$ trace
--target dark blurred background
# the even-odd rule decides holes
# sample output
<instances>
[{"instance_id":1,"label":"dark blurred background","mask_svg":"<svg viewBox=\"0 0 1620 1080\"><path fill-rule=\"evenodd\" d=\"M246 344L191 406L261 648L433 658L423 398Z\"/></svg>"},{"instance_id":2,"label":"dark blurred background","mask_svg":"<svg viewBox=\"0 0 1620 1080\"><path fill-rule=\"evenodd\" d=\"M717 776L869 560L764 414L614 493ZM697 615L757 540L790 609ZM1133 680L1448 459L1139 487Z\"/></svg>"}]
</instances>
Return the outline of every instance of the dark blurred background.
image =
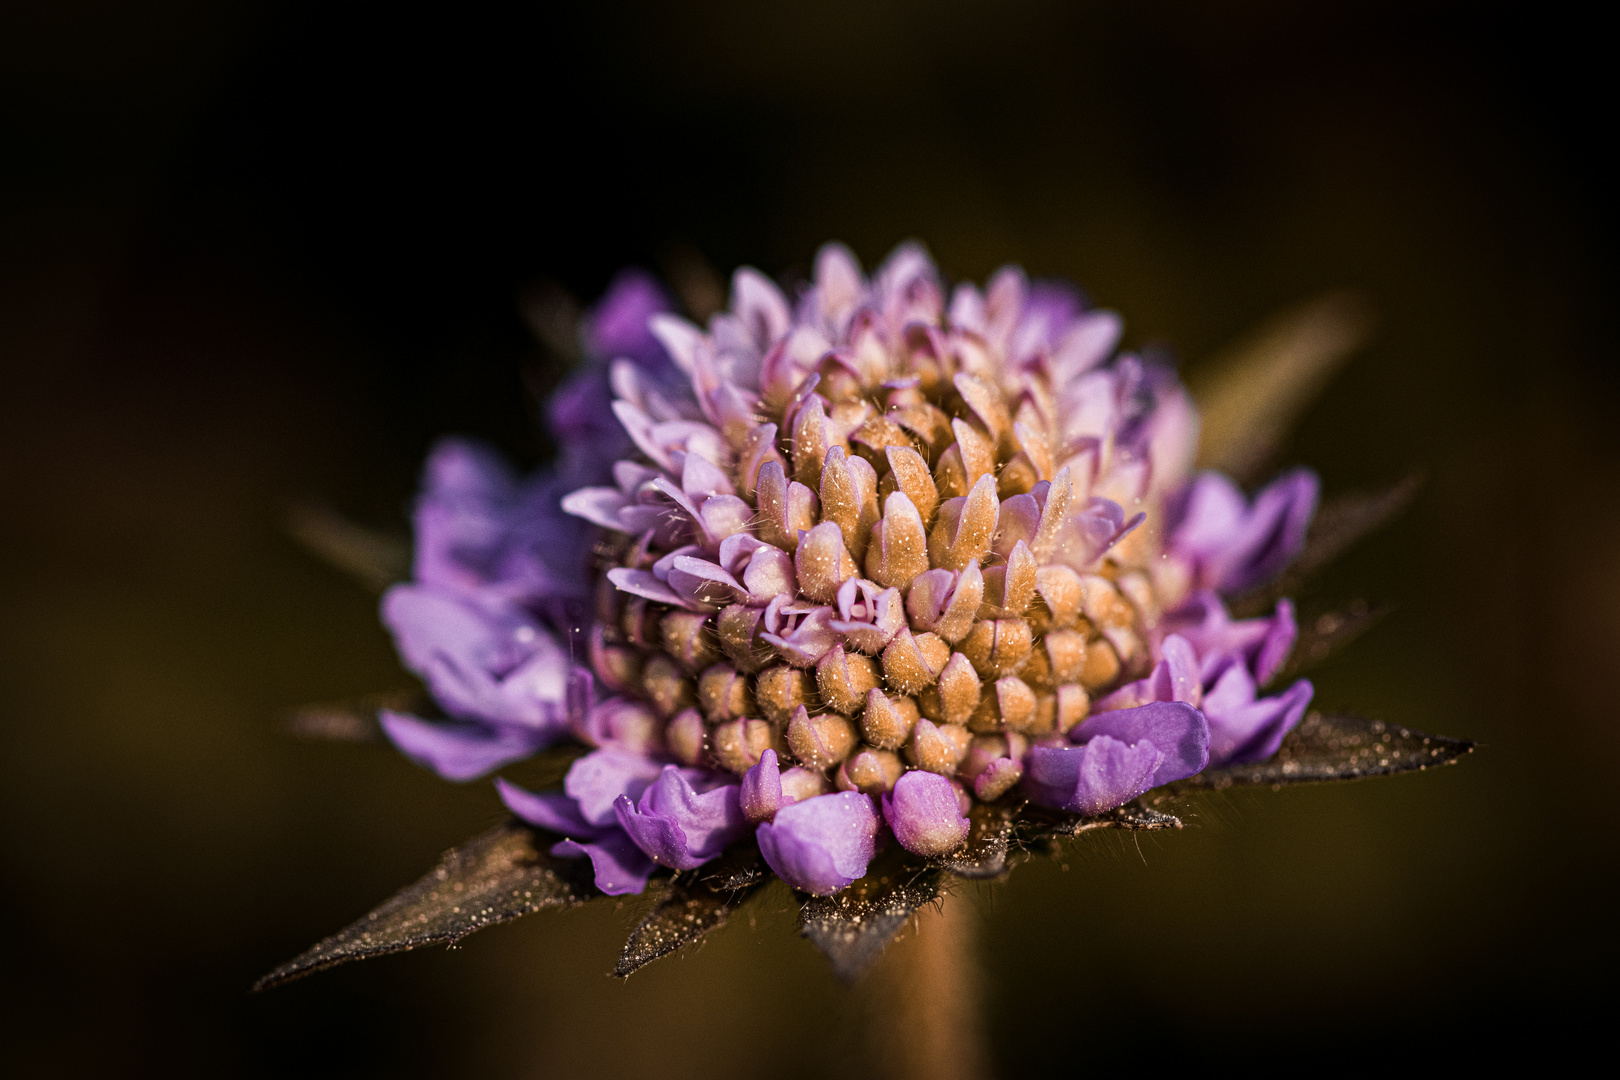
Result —
<instances>
[{"instance_id":1,"label":"dark blurred background","mask_svg":"<svg viewBox=\"0 0 1620 1080\"><path fill-rule=\"evenodd\" d=\"M986 1018L1003 1073L1223 1062L1341 1069L1569 1044L1609 1009L1597 980L1614 963L1612 779L1620 747L1613 683L1620 637L1620 441L1617 437L1609 35L1556 5L1464 3L943 3L450 5L419 15L382 5L14 0L0 8L0 761L5 1058L32 1075L821 1075L848 1066L855 1007L794 929L788 894L772 893L700 949L619 983L608 977L631 906L538 916L438 949L343 968L259 997L244 993L255 977L360 914L501 813L489 785L449 786L381 747L297 742L277 727L286 708L401 685L372 596L296 548L281 527L288 503L317 498L370 525L401 530L420 458L438 432L475 432L530 465L544 458L533 395L557 379L521 318L521 298L560 287L589 302L622 264L803 271L820 241L842 237L872 266L900 239L922 237L950 274L981 279L1004 261L1075 280L1127 316L1130 342L1173 347L1188 371L1273 312L1335 286L1360 288L1381 314L1377 335L1308 414L1287 455L1319 467L1331 492L1427 469L1429 487L1405 518L1340 562L1303 601L1306 609L1358 597L1399 603L1389 621L1315 673L1319 702L1481 742L1460 767L1373 783L1228 796L1171 836L1109 837L973 895L986 959Z\"/></svg>"}]
</instances>

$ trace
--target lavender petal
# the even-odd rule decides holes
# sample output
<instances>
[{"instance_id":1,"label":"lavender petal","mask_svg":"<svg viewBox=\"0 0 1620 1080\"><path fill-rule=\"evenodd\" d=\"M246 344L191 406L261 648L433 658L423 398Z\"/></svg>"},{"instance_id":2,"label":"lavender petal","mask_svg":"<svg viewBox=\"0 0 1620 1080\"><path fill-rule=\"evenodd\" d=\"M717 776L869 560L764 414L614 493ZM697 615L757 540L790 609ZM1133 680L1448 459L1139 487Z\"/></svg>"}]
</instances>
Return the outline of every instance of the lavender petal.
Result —
<instances>
[{"instance_id":1,"label":"lavender petal","mask_svg":"<svg viewBox=\"0 0 1620 1080\"><path fill-rule=\"evenodd\" d=\"M1104 735L1132 745L1143 740L1151 740L1164 756L1153 772L1151 786L1157 786L1195 774L1207 766L1209 759L1210 728L1204 714L1190 705L1180 702L1158 702L1137 707L1098 714L1088 719L1071 732L1071 739L1082 742Z\"/></svg>"},{"instance_id":2,"label":"lavender petal","mask_svg":"<svg viewBox=\"0 0 1620 1080\"><path fill-rule=\"evenodd\" d=\"M773 822L759 825L756 834L762 854L773 871L792 886L813 895L829 896L864 875L874 853L879 819L871 798L856 791L818 796L780 808Z\"/></svg>"},{"instance_id":3,"label":"lavender petal","mask_svg":"<svg viewBox=\"0 0 1620 1080\"><path fill-rule=\"evenodd\" d=\"M436 722L389 710L379 710L378 719L385 734L404 755L448 780L463 782L479 778L505 765L528 757L549 743L550 738L527 728L515 726L496 726L463 722Z\"/></svg>"}]
</instances>

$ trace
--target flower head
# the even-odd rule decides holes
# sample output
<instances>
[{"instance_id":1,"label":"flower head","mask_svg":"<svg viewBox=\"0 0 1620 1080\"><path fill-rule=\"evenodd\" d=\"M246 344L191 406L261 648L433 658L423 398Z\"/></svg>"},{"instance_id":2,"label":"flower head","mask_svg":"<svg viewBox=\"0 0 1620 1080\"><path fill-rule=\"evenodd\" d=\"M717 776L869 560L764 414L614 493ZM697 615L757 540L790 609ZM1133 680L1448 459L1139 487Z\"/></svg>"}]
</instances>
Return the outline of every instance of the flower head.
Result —
<instances>
[{"instance_id":1,"label":"flower head","mask_svg":"<svg viewBox=\"0 0 1620 1080\"><path fill-rule=\"evenodd\" d=\"M1014 269L949 292L920 247L902 247L868 280L845 248L829 246L817 258L815 282L795 301L750 269L735 276L730 308L701 328L663 311L662 296L645 278L622 278L585 333L597 349L623 354L611 364L612 409L628 439L618 460L574 473L612 475L613 486L581 486L559 500L563 511L605 531L610 557L598 567L589 682L606 695L574 719L573 729L596 746L622 746L667 769L652 788L614 792L618 827L653 860L683 870L719 853L686 835L703 799L751 821L780 820L779 763L790 760L854 794L882 796L888 821L905 846L935 854L966 831L940 808L1003 798L1015 786L1033 800L1094 815L1204 767L1215 722L1220 755L1262 748L1297 719L1309 691L1272 702L1254 693L1287 654L1293 620L1285 607L1275 620L1230 621L1217 594L1274 576L1298 548L1316 498L1312 475L1291 473L1250 502L1223 476L1186 477L1197 420L1172 372L1131 355L1113 355L1121 323L1064 287L1033 285ZM465 450L435 460L429 490L454 492L456 516L425 499L423 538L443 551L421 560L428 584L449 581L488 627L456 649L430 650L405 612L430 602L403 588L386 605L403 650L452 714L488 724L556 728L563 708L557 649L518 665L511 634L489 594L512 596L518 579L501 571L513 481L486 458ZM676 766L734 773L747 791L745 810L730 784L701 794ZM790 824L773 824L770 843L785 866L811 849ZM1218 686L1219 723L1198 707Z\"/></svg>"},{"instance_id":2,"label":"flower head","mask_svg":"<svg viewBox=\"0 0 1620 1080\"><path fill-rule=\"evenodd\" d=\"M566 449L556 468L523 482L485 449L451 441L434 450L417 512L416 580L388 592L382 610L407 665L424 679L445 718L384 714L385 731L409 756L452 779L471 779L570 736L592 749L571 764L562 791L534 793L498 780L501 796L519 819L552 835L551 857L588 860L597 892L639 893L660 868L740 890L770 872L811 897L830 897L866 876L886 829L917 874L999 874L1013 837L1065 835L1100 823L1147 827L1176 821L1137 802L1153 789L1270 760L1304 717L1314 690L1305 679L1267 697L1299 634L1289 600L1256 617L1233 618L1228 601L1276 579L1302 550L1319 495L1314 473L1291 470L1250 498L1224 475L1191 472L1199 420L1173 369L1118 349L1121 319L1087 305L1077 292L1003 269L985 286L948 286L920 246L904 245L868 278L847 248L830 244L817 255L813 281L794 298L751 268L734 275L729 307L700 327L670 312L654 281L622 275L582 332L589 359L552 405ZM1323 742L1361 776L1360 738ZM560 871L547 873L545 895L579 899ZM1431 756L1465 745L1422 738ZM1265 766L1252 775L1290 778L1289 766ZM907 884L908 904L935 894Z\"/></svg>"}]
</instances>

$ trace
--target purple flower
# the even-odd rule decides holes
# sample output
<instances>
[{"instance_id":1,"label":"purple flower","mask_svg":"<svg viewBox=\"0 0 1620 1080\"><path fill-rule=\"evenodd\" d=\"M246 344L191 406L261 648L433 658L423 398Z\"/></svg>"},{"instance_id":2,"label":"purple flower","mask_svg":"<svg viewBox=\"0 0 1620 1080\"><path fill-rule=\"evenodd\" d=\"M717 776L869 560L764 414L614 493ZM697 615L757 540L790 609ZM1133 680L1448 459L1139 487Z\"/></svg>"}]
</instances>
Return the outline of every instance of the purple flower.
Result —
<instances>
[{"instance_id":1,"label":"purple flower","mask_svg":"<svg viewBox=\"0 0 1620 1080\"><path fill-rule=\"evenodd\" d=\"M655 863L620 825L614 803L621 798L637 799L661 774L663 766L652 760L622 750L608 749L590 753L574 762L565 778L563 792L532 793L498 778L495 786L509 809L525 821L567 838L552 847L552 855L567 858L590 857L598 888L608 895L638 894L644 890Z\"/></svg>"},{"instance_id":2,"label":"purple flower","mask_svg":"<svg viewBox=\"0 0 1620 1080\"><path fill-rule=\"evenodd\" d=\"M864 653L874 654L881 651L906 623L904 603L898 588L885 589L866 579L852 578L842 584L837 594L838 619L829 621L829 628L843 635L850 646Z\"/></svg>"},{"instance_id":3,"label":"purple flower","mask_svg":"<svg viewBox=\"0 0 1620 1080\"><path fill-rule=\"evenodd\" d=\"M1237 594L1275 578L1299 553L1318 501L1319 483L1315 474L1308 469L1293 469L1257 493L1251 505L1233 481L1214 471L1201 474L1169 509L1169 551L1191 566L1195 587Z\"/></svg>"},{"instance_id":4,"label":"purple flower","mask_svg":"<svg viewBox=\"0 0 1620 1080\"><path fill-rule=\"evenodd\" d=\"M413 516L415 543L413 574L419 584L456 591L473 591L496 580L508 537L509 523L517 499L518 481L509 466L490 448L469 440L443 439L435 445L423 469L423 490Z\"/></svg>"},{"instance_id":5,"label":"purple flower","mask_svg":"<svg viewBox=\"0 0 1620 1080\"><path fill-rule=\"evenodd\" d=\"M970 824L962 812L956 789L948 778L930 772L915 770L902 775L892 791L882 796L882 812L901 845L913 853L926 856L944 855L959 848L968 835Z\"/></svg>"},{"instance_id":6,"label":"purple flower","mask_svg":"<svg viewBox=\"0 0 1620 1080\"><path fill-rule=\"evenodd\" d=\"M812 282L790 295L758 271L742 267L732 278L729 306L699 326L669 312L667 297L650 276L627 271L579 328L584 359L549 403L559 460L527 479L488 448L462 440L440 442L429 459L416 509L415 581L390 589L382 611L405 662L448 714L443 720L381 712L391 740L411 758L452 779L469 779L519 759L567 734L591 749L570 766L560 791L530 792L498 778L500 798L562 858L589 859L597 888L611 896L641 893L660 866L681 875L722 857L724 873L669 879L622 953L616 974L694 941L766 880L766 866L806 900L802 931L849 977L878 951L917 906L939 895L938 875L998 876L1013 844L1108 825L1145 829L1180 823L1142 809L1096 818L1214 764L1258 763L1208 776L1190 788L1368 773L1368 744L1381 770L1429 767L1472 745L1354 719L1317 715L1278 758L1285 736L1301 723L1314 688L1302 679L1271 698L1259 691L1285 666L1298 634L1292 603L1280 599L1270 617L1233 619L1222 595L1244 593L1282 575L1303 548L1319 492L1315 475L1287 472L1249 499L1234 481L1212 472L1193 476L1200 431L1196 408L1170 365L1117 351L1123 323L1064 283L1032 282L1016 267L1000 269L984 288L956 285L946 306L945 280L919 244L904 244L869 276L846 247L828 245L816 257ZM514 821L449 854L429 878L269 977L270 982L377 951L455 938L480 925L586 898L577 873L536 875L521 855L538 836ZM871 866L883 821L896 839L880 871ZM1341 534L1382 503L1343 516Z\"/></svg>"},{"instance_id":7,"label":"purple flower","mask_svg":"<svg viewBox=\"0 0 1620 1080\"><path fill-rule=\"evenodd\" d=\"M1095 710L1098 714L1116 710L1129 709L1155 702L1181 701L1198 707L1203 697L1199 660L1191 644L1179 635L1171 634L1161 644L1162 658L1146 678L1124 685L1096 703Z\"/></svg>"},{"instance_id":8,"label":"purple flower","mask_svg":"<svg viewBox=\"0 0 1620 1080\"><path fill-rule=\"evenodd\" d=\"M450 781L465 782L486 775L506 764L526 758L552 742L554 737L522 726L425 720L411 715L385 709L378 712L378 720L388 738L407 757Z\"/></svg>"},{"instance_id":9,"label":"purple flower","mask_svg":"<svg viewBox=\"0 0 1620 1080\"><path fill-rule=\"evenodd\" d=\"M831 895L864 875L874 853L879 818L870 798L855 791L817 796L779 809L773 822L759 824L756 834L762 854L773 872L794 887L813 895Z\"/></svg>"},{"instance_id":10,"label":"purple flower","mask_svg":"<svg viewBox=\"0 0 1620 1080\"><path fill-rule=\"evenodd\" d=\"M1160 702L1096 715L1075 729L1073 737L1084 742L1079 746L1035 746L1029 753L1023 784L1036 802L1092 816L1119 806L1157 786L1201 772L1208 762L1210 733L1206 717L1195 708L1182 702Z\"/></svg>"},{"instance_id":11,"label":"purple flower","mask_svg":"<svg viewBox=\"0 0 1620 1080\"><path fill-rule=\"evenodd\" d=\"M626 269L614 278L602 300L589 315L583 330L584 346L591 355L605 359L629 358L651 371L668 364L665 350L649 327L654 316L672 310L668 295L652 275L638 269Z\"/></svg>"},{"instance_id":12,"label":"purple flower","mask_svg":"<svg viewBox=\"0 0 1620 1080\"><path fill-rule=\"evenodd\" d=\"M778 649L789 663L802 667L812 666L838 643L839 635L831 627L835 608L802 603L784 603L782 597L777 597L766 607L761 638Z\"/></svg>"},{"instance_id":13,"label":"purple flower","mask_svg":"<svg viewBox=\"0 0 1620 1080\"><path fill-rule=\"evenodd\" d=\"M596 885L607 895L640 894L655 866L653 862L619 827L594 824L583 815L576 800L560 792L531 793L498 777L496 786L502 800L514 814L533 825L566 837L551 847L551 854L561 858L590 858Z\"/></svg>"},{"instance_id":14,"label":"purple flower","mask_svg":"<svg viewBox=\"0 0 1620 1080\"><path fill-rule=\"evenodd\" d=\"M1161 620L1159 634L1184 636L1198 655L1202 680L1208 686L1233 662L1247 666L1254 681L1262 686L1271 679L1287 660L1298 634L1292 602L1286 599L1279 600L1273 617L1233 620L1217 594L1210 590L1195 594Z\"/></svg>"},{"instance_id":15,"label":"purple flower","mask_svg":"<svg viewBox=\"0 0 1620 1080\"><path fill-rule=\"evenodd\" d=\"M453 717L469 723L442 726L393 712L382 719L385 730L406 755L452 779L469 779L551 743L566 733L566 659L551 635L523 610L508 601L442 592L409 584L393 587L384 597L383 614L408 668L423 677L435 699Z\"/></svg>"},{"instance_id":16,"label":"purple flower","mask_svg":"<svg viewBox=\"0 0 1620 1080\"><path fill-rule=\"evenodd\" d=\"M1208 764L1209 729L1204 715L1196 708L1181 702L1159 702L1138 707L1093 715L1070 733L1071 741L1082 743L1101 734L1133 744L1143 739L1150 739L1166 756L1153 773L1153 786L1158 786L1196 774Z\"/></svg>"},{"instance_id":17,"label":"purple flower","mask_svg":"<svg viewBox=\"0 0 1620 1080\"><path fill-rule=\"evenodd\" d=\"M436 700L454 717L515 725L560 733L564 720L563 709L567 672L566 658L549 632L515 604L499 601L483 601L411 585L398 585L389 590L382 602L383 620L393 632L406 667L425 679Z\"/></svg>"},{"instance_id":18,"label":"purple flower","mask_svg":"<svg viewBox=\"0 0 1620 1080\"><path fill-rule=\"evenodd\" d=\"M436 445L425 467L423 490L414 510L416 542L413 571L416 583L437 589L507 599L541 608L552 598L583 596L582 580L588 543L562 512L558 501L567 484L546 473L521 482L493 449L470 440L446 439Z\"/></svg>"},{"instance_id":19,"label":"purple flower","mask_svg":"<svg viewBox=\"0 0 1620 1080\"><path fill-rule=\"evenodd\" d=\"M1224 672L1204 697L1204 708L1210 728L1210 761L1216 765L1266 760L1277 752L1285 735L1299 723L1314 694L1314 687L1308 680L1300 679L1278 696L1256 700L1256 684L1242 665L1233 665Z\"/></svg>"},{"instance_id":20,"label":"purple flower","mask_svg":"<svg viewBox=\"0 0 1620 1080\"><path fill-rule=\"evenodd\" d=\"M1024 782L1036 801L1084 815L1095 815L1117 807L1143 794L1154 786L1153 779L1166 754L1147 738L1129 744L1109 736L1098 736L1079 747L1058 748L1039 746L1032 750Z\"/></svg>"},{"instance_id":21,"label":"purple flower","mask_svg":"<svg viewBox=\"0 0 1620 1080\"><path fill-rule=\"evenodd\" d=\"M989 802L995 801L1016 785L1021 779L1024 773L1022 763L1009 757L998 757L988 762L972 779L974 793L979 799Z\"/></svg>"},{"instance_id":22,"label":"purple flower","mask_svg":"<svg viewBox=\"0 0 1620 1080\"><path fill-rule=\"evenodd\" d=\"M744 774L739 793L739 804L746 819L755 823L771 820L780 807L791 801L784 793L777 755L774 750L767 749L762 752L760 760Z\"/></svg>"},{"instance_id":23,"label":"purple flower","mask_svg":"<svg viewBox=\"0 0 1620 1080\"><path fill-rule=\"evenodd\" d=\"M719 783L713 777L698 770L685 770L666 764L658 778L645 789L637 801L621 793L613 803L619 825L643 851L657 863L679 870L692 869L717 856L746 830L747 823L738 802L739 785Z\"/></svg>"},{"instance_id":24,"label":"purple flower","mask_svg":"<svg viewBox=\"0 0 1620 1080\"><path fill-rule=\"evenodd\" d=\"M595 828L616 826L618 819L614 804L621 795L636 800L662 772L663 764L644 756L616 748L605 748L586 755L572 763L564 781L564 793L574 804L582 820Z\"/></svg>"},{"instance_id":25,"label":"purple flower","mask_svg":"<svg viewBox=\"0 0 1620 1080\"><path fill-rule=\"evenodd\" d=\"M418 513L418 583L390 592L384 613L405 657L453 719L445 724L390 714L384 724L402 749L449 776L473 776L525 755L566 730L596 749L572 768L550 824L621 886L656 861L683 870L712 858L750 821L771 867L799 888L825 895L865 872L879 811L864 791L883 792L882 812L907 850L937 855L960 845L973 801L998 802L1019 784L1044 803L1093 814L1218 762L1271 753L1309 700L1308 688L1261 700L1255 691L1283 665L1297 632L1286 600L1271 618L1233 620L1219 597L1277 575L1299 549L1316 500L1314 475L1290 472L1249 500L1223 476L1189 476L1198 417L1172 368L1116 351L1120 318L1091 308L1078 290L1003 268L984 288L957 285L947 306L941 275L920 246L902 245L869 278L845 247L820 251L811 284L794 299L752 268L733 276L729 307L701 327L668 312L667 296L643 273L622 274L580 330L588 362L553 400L552 421L564 450L554 471L523 482L485 448L448 442L434 452ZM543 620L566 632L592 667L573 670ZM618 536L595 548L609 565L589 564L590 524ZM738 778L726 785L698 765L721 765ZM856 791L828 795L829 774Z\"/></svg>"}]
</instances>

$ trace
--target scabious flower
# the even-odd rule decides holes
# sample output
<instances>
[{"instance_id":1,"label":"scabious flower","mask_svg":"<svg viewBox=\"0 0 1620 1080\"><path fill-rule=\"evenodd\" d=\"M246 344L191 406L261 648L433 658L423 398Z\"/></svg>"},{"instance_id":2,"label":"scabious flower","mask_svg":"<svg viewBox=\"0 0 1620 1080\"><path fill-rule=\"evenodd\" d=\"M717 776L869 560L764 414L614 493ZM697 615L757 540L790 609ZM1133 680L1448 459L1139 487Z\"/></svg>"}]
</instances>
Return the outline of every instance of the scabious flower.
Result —
<instances>
[{"instance_id":1,"label":"scabious flower","mask_svg":"<svg viewBox=\"0 0 1620 1080\"><path fill-rule=\"evenodd\" d=\"M593 858L604 891L642 883L654 864L691 870L752 833L773 870L807 893L832 893L863 874L882 822L907 851L941 857L964 843L971 807L1014 797L1093 816L1217 763L1265 756L1305 712L1310 683L1262 696L1295 637L1286 600L1271 617L1233 621L1220 598L1274 578L1300 549L1318 494L1310 472L1291 471L1251 500L1219 474L1190 475L1197 414L1170 368L1116 349L1122 323L1063 285L1030 283L1016 268L950 291L920 247L902 246L868 279L847 249L831 244L817 256L814 280L795 298L749 268L735 275L730 307L701 328L667 311L662 293L645 276L620 277L581 335L595 361L565 386L551 412L567 450L557 470L522 484L485 450L450 442L434 451L417 515L416 581L389 592L383 610L408 665L424 678L448 720L385 716L386 731L405 752L453 780L484 774L569 734L597 749L574 764L560 797L501 786L508 805L523 819L566 837L554 850ZM565 660L571 637L584 640L583 665ZM585 630L567 603L590 595Z\"/></svg>"},{"instance_id":2,"label":"scabious flower","mask_svg":"<svg viewBox=\"0 0 1620 1080\"><path fill-rule=\"evenodd\" d=\"M820 251L811 282L792 297L751 268L734 275L729 307L700 327L672 314L657 282L633 271L620 276L581 328L583 363L553 398L548 417L563 449L555 465L521 480L489 449L458 439L431 452L417 510L414 579L387 592L381 609L407 667L421 677L442 715L379 714L383 730L406 755L452 780L472 780L559 743L577 746L560 790L532 791L497 778L498 794L516 818L448 853L435 872L261 981L263 987L347 960L449 940L541 908L655 890L616 967L621 976L705 933L773 876L805 895L800 928L851 978L950 876L1001 876L1017 849L1102 827L1165 828L1181 822L1155 808L1193 788L1354 778L1447 764L1472 744L1353 717L1306 714L1314 689L1304 678L1272 691L1301 633L1289 599L1264 600L1304 547L1320 493L1313 473L1293 469L1250 496L1219 473L1192 473L1198 415L1172 368L1118 349L1122 323L1069 288L1004 269L985 286L947 286L920 246L903 245L869 278L843 246ZM1402 494L1339 504L1309 562L1387 517Z\"/></svg>"}]
</instances>

